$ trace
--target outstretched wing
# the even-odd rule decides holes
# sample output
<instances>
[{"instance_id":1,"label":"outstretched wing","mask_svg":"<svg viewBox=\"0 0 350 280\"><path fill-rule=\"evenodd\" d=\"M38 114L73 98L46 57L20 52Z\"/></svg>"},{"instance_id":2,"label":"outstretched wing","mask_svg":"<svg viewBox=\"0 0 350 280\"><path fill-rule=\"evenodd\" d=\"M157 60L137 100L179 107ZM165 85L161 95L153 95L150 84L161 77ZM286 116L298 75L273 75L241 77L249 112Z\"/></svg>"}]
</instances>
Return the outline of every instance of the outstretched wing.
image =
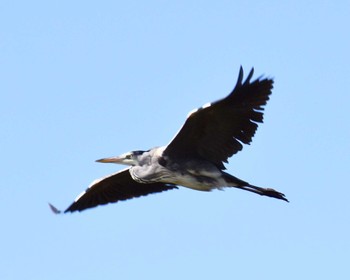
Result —
<instances>
[{"instance_id":1,"label":"outstretched wing","mask_svg":"<svg viewBox=\"0 0 350 280\"><path fill-rule=\"evenodd\" d=\"M64 211L65 213L69 212L80 211L100 205L117 202L150 194L177 188L175 185L160 183L142 184L133 180L128 169L123 170L111 175L95 181L89 186L87 190L80 194L70 206Z\"/></svg>"},{"instance_id":2,"label":"outstretched wing","mask_svg":"<svg viewBox=\"0 0 350 280\"><path fill-rule=\"evenodd\" d=\"M244 144L250 144L259 124L263 122L263 106L266 104L273 87L273 80L266 78L259 78L251 82L254 70L251 70L246 80L243 83L243 70L241 66L237 83L232 92L225 98L210 104L205 105L191 113L183 126L164 151L164 155L173 158L182 158L193 157L207 160L213 162L219 169L225 169L223 162L227 162L227 159L242 149Z\"/></svg>"}]
</instances>

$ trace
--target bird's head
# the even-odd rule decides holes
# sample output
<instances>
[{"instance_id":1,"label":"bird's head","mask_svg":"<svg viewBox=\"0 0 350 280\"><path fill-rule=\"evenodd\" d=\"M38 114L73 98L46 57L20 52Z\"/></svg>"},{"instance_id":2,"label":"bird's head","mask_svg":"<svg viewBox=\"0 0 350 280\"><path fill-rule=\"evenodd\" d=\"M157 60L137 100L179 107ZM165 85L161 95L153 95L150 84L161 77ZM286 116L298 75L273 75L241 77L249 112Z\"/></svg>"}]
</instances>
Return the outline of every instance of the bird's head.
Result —
<instances>
[{"instance_id":1,"label":"bird's head","mask_svg":"<svg viewBox=\"0 0 350 280\"><path fill-rule=\"evenodd\" d=\"M140 158L145 151L132 151L119 155L121 156L117 156L96 160L96 162L107 163L124 164L122 165L134 166L139 165L140 159Z\"/></svg>"}]
</instances>

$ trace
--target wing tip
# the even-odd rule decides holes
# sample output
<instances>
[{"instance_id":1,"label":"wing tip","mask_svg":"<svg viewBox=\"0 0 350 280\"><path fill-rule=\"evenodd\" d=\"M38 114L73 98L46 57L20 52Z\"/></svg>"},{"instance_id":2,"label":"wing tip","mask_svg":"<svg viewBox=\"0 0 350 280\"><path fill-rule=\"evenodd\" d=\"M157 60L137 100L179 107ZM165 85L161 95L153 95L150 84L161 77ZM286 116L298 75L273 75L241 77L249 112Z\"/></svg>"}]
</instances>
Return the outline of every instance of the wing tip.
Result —
<instances>
[{"instance_id":1,"label":"wing tip","mask_svg":"<svg viewBox=\"0 0 350 280\"><path fill-rule=\"evenodd\" d=\"M61 214L62 212L62 211L58 209L53 205L50 203L48 203L49 206L52 212L57 215L57 214Z\"/></svg>"},{"instance_id":2,"label":"wing tip","mask_svg":"<svg viewBox=\"0 0 350 280\"><path fill-rule=\"evenodd\" d=\"M242 66L241 64L239 71L239 73L235 88L237 88L237 87L242 85L243 78L244 74L244 71Z\"/></svg>"},{"instance_id":3,"label":"wing tip","mask_svg":"<svg viewBox=\"0 0 350 280\"><path fill-rule=\"evenodd\" d=\"M252 77L254 73L254 66L250 71L247 78L246 79L244 83L245 84L249 84Z\"/></svg>"},{"instance_id":4,"label":"wing tip","mask_svg":"<svg viewBox=\"0 0 350 280\"><path fill-rule=\"evenodd\" d=\"M64 214L71 213L78 211L80 212L86 209L95 207L98 205L96 205L89 207L84 207L80 206L74 201L67 209L63 211Z\"/></svg>"},{"instance_id":5,"label":"wing tip","mask_svg":"<svg viewBox=\"0 0 350 280\"><path fill-rule=\"evenodd\" d=\"M53 214L57 215L61 214L65 214L69 212L71 213L76 211L80 211L82 210L75 208L74 210L74 203L71 205L65 210L64 211L60 210L50 203L48 203L50 209L53 213Z\"/></svg>"},{"instance_id":6,"label":"wing tip","mask_svg":"<svg viewBox=\"0 0 350 280\"><path fill-rule=\"evenodd\" d=\"M252 67L247 77L243 83L244 73L244 71L242 66L241 64L239 71L238 78L235 86L232 92L234 92L234 90L243 85L249 84L252 77L254 73L254 67Z\"/></svg>"}]
</instances>

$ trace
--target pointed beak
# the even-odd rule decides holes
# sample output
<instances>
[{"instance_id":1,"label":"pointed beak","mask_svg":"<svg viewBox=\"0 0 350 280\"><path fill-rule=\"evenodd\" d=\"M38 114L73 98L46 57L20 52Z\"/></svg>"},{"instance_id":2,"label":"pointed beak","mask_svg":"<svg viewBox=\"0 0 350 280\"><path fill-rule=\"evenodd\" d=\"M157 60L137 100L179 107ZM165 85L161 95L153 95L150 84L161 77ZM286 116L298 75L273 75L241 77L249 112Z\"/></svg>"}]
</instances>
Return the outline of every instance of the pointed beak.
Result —
<instances>
[{"instance_id":1,"label":"pointed beak","mask_svg":"<svg viewBox=\"0 0 350 280\"><path fill-rule=\"evenodd\" d=\"M104 158L97 160L96 161L96 162L105 163L123 163L123 158L116 156L114 157Z\"/></svg>"}]
</instances>

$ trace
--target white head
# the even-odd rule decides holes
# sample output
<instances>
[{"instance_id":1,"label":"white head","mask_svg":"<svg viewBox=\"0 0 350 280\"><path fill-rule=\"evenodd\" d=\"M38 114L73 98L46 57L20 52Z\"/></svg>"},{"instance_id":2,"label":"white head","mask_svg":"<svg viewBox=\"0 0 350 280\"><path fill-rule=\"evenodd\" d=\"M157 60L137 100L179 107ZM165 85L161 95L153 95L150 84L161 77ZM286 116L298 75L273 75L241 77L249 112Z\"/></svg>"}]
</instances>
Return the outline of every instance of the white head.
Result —
<instances>
[{"instance_id":1,"label":"white head","mask_svg":"<svg viewBox=\"0 0 350 280\"><path fill-rule=\"evenodd\" d=\"M145 151L132 151L123 154L119 156L117 156L96 160L96 162L107 163L113 163L126 165L130 166L134 166L139 165L140 159L140 158Z\"/></svg>"}]
</instances>

